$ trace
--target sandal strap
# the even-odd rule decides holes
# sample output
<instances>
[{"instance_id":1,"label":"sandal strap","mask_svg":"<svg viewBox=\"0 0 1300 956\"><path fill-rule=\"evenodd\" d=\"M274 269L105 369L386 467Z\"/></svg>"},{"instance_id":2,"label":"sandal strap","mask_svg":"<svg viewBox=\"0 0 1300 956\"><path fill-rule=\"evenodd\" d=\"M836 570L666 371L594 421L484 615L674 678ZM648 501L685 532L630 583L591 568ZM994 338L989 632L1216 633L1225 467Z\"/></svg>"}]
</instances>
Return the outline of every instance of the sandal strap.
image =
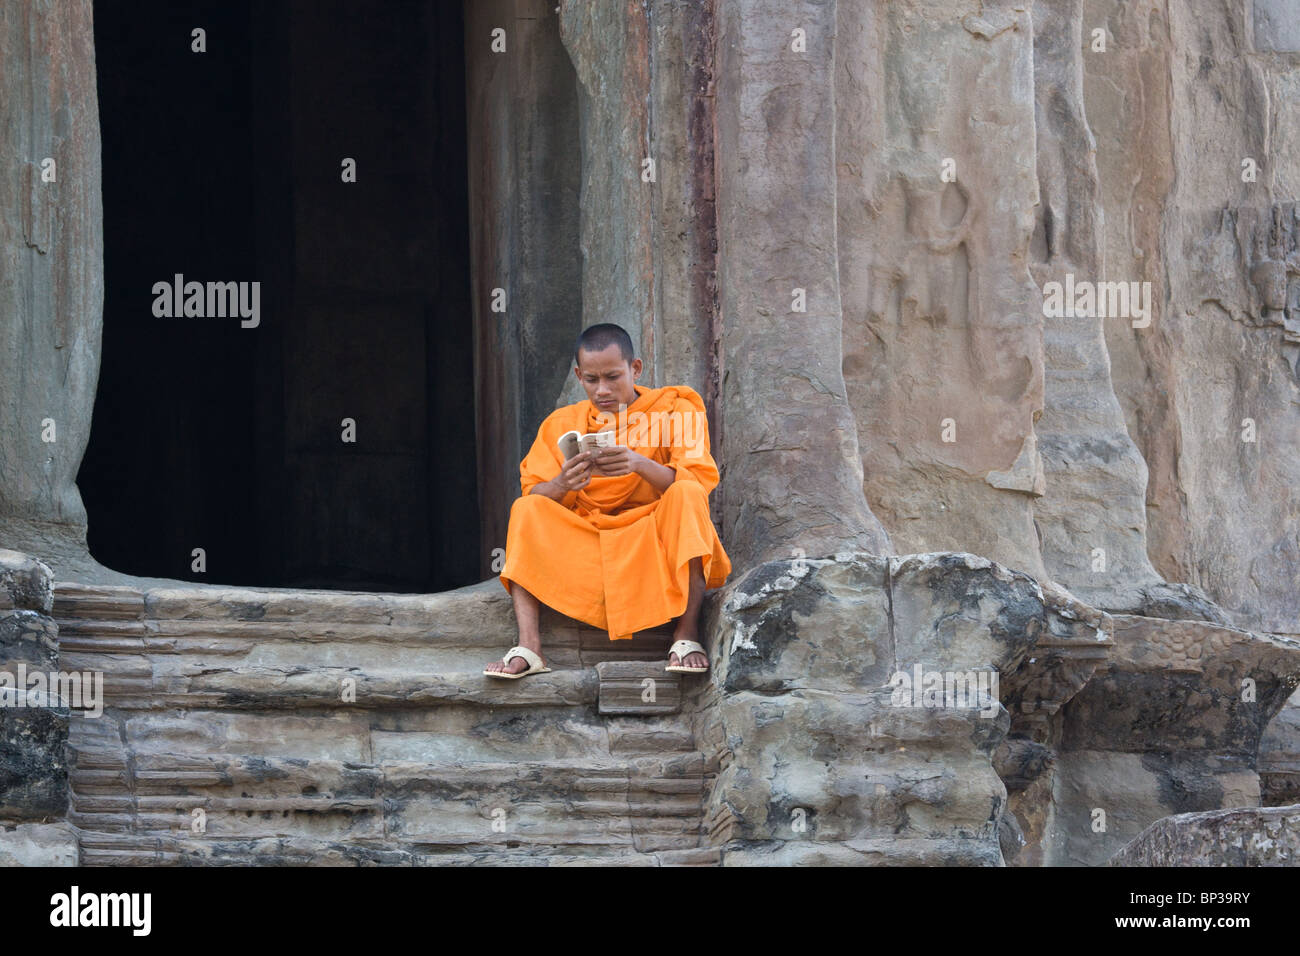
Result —
<instances>
[{"instance_id":1,"label":"sandal strap","mask_svg":"<svg viewBox=\"0 0 1300 956\"><path fill-rule=\"evenodd\" d=\"M525 647L521 646L515 646L508 650L502 660L502 663L509 664L510 660L517 657L524 659L529 666L529 669L536 668L543 666L541 658L536 653Z\"/></svg>"},{"instance_id":2,"label":"sandal strap","mask_svg":"<svg viewBox=\"0 0 1300 956\"><path fill-rule=\"evenodd\" d=\"M669 655L676 654L680 661L684 661L685 657L692 653L697 653L704 654L707 660L707 652L705 648L697 642L689 640L678 640L669 648Z\"/></svg>"}]
</instances>

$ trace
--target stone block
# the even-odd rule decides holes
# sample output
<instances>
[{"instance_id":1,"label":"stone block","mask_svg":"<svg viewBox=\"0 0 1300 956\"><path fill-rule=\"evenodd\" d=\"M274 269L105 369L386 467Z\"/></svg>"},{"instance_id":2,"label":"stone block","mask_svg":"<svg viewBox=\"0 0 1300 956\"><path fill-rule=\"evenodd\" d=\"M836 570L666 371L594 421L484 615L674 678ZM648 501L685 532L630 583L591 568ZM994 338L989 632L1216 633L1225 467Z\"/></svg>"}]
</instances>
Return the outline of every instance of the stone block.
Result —
<instances>
[{"instance_id":1,"label":"stone block","mask_svg":"<svg viewBox=\"0 0 1300 956\"><path fill-rule=\"evenodd\" d=\"M666 664L662 662L611 661L598 663L594 666L599 676L598 714L607 715L648 715L678 713L681 708L681 676L690 676L664 671Z\"/></svg>"},{"instance_id":2,"label":"stone block","mask_svg":"<svg viewBox=\"0 0 1300 956\"><path fill-rule=\"evenodd\" d=\"M79 848L75 829L66 822L44 824L28 823L0 827L0 867L71 867L79 864Z\"/></svg>"},{"instance_id":3,"label":"stone block","mask_svg":"<svg viewBox=\"0 0 1300 956\"><path fill-rule=\"evenodd\" d=\"M26 609L49 615L53 605L52 582L52 571L47 565L32 556L16 551L0 548L0 610L11 608Z\"/></svg>"}]
</instances>

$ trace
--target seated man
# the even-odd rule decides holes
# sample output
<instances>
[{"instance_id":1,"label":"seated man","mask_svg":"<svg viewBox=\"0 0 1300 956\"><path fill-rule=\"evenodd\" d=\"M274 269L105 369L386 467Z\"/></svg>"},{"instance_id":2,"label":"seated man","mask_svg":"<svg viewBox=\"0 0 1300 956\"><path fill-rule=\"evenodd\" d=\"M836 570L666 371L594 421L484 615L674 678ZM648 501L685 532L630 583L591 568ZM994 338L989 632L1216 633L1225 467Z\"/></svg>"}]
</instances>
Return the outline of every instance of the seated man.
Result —
<instances>
[{"instance_id":1,"label":"seated man","mask_svg":"<svg viewBox=\"0 0 1300 956\"><path fill-rule=\"evenodd\" d=\"M699 612L705 589L723 585L732 567L709 516L708 492L719 483L719 472L709 450L707 419L701 395L687 386L644 387L634 384L643 367L626 330L608 322L584 329L575 348L576 373L589 399L556 409L544 420L520 470L522 496L512 504L501 580L514 603L520 639L501 661L487 665L484 675L511 679L548 671L540 652L539 601L574 619L605 629L611 640L630 639L634 633L678 618L667 670L692 673L706 672L709 661L697 640ZM618 445L565 460L557 442L570 429L582 433L612 430Z\"/></svg>"}]
</instances>

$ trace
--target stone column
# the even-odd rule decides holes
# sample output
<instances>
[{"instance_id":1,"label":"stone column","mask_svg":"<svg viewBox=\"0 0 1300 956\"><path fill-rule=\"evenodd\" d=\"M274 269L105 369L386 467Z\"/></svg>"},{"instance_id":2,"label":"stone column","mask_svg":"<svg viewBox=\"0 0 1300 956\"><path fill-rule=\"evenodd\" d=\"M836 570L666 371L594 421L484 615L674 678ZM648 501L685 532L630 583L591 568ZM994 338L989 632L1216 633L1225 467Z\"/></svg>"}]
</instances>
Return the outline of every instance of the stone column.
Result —
<instances>
[{"instance_id":1,"label":"stone column","mask_svg":"<svg viewBox=\"0 0 1300 956\"><path fill-rule=\"evenodd\" d=\"M835 98L834 92L836 3L788 3L783 0L720 0L717 4L717 189L723 416L726 420L720 452L724 498L724 539L735 566L796 556L796 548L813 557L845 550L890 553L889 539L866 503L856 425L847 401L842 367L840 278L836 253ZM808 53L791 50L793 29L806 32ZM801 289L807 311L794 310Z\"/></svg>"},{"instance_id":2,"label":"stone column","mask_svg":"<svg viewBox=\"0 0 1300 956\"><path fill-rule=\"evenodd\" d=\"M1033 507L1047 573L1085 601L1109 609L1135 608L1146 603L1148 590L1162 583L1147 557L1145 498L1148 468L1130 437L1112 384L1101 316L1050 316L1044 319L1045 388L1044 413L1037 426L1046 479L1046 492ZM1084 112L1083 58L1085 54L1082 0L1062 0L1033 6L1037 174L1040 197L1038 223L1030 252L1031 271L1038 287L1077 280L1094 283L1132 280L1123 262L1110 269L1103 255L1103 211L1095 142Z\"/></svg>"},{"instance_id":3,"label":"stone column","mask_svg":"<svg viewBox=\"0 0 1300 956\"><path fill-rule=\"evenodd\" d=\"M9 118L0 147L0 323L0 543L42 556L56 571L90 562L86 546L87 515L75 481L87 443L99 368L103 294L101 164L91 0L68 0L38 4L23 0L0 0L0 114Z\"/></svg>"}]
</instances>

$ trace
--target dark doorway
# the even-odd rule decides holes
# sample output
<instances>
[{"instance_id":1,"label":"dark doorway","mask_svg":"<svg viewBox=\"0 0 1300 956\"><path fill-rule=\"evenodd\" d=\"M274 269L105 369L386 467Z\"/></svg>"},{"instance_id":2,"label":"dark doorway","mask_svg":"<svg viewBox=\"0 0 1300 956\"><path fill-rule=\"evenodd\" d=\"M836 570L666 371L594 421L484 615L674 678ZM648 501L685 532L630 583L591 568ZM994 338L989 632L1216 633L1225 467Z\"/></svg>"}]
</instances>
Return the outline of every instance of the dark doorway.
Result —
<instances>
[{"instance_id":1,"label":"dark doorway","mask_svg":"<svg viewBox=\"0 0 1300 956\"><path fill-rule=\"evenodd\" d=\"M463 21L459 4L442 0L243 0L116 0L93 5L103 152L105 298L102 360L91 435L77 482L89 511L89 550L103 564L128 573L237 585L432 592L481 581L475 450L472 323L470 306ZM156 316L154 286L182 282L259 284L257 326L237 315ZM195 28L205 30L206 52L191 52ZM356 160L356 183L342 180L346 159ZM207 571L191 569L201 547Z\"/></svg>"}]
</instances>

